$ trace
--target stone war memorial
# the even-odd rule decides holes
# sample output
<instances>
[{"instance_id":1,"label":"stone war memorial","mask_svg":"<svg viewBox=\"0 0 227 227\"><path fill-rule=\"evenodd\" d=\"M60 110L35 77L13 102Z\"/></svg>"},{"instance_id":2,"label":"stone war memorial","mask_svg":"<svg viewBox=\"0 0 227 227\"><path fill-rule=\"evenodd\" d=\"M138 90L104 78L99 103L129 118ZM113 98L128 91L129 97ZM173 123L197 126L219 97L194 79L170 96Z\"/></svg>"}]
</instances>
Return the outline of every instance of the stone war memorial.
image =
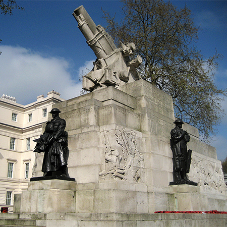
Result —
<instances>
[{"instance_id":1,"label":"stone war memorial","mask_svg":"<svg viewBox=\"0 0 227 227\"><path fill-rule=\"evenodd\" d=\"M36 162L34 168L34 172L27 189L21 194L14 195L14 214L2 214L1 218L5 220L5 226L41 226L54 227L58 226L77 227L168 227L182 226L204 227L227 226L227 197L221 163L217 158L216 149L200 141L197 129L175 118L172 97L149 83L141 79L136 69L142 62L140 55L132 59L132 54L136 48L133 43L123 44L117 49L112 39L102 26L95 24L82 5L73 11L73 15L78 23L78 27L97 58L91 71L83 77L83 88L89 93L56 104L51 112L53 119L43 126L43 133L36 141Z\"/></svg>"}]
</instances>

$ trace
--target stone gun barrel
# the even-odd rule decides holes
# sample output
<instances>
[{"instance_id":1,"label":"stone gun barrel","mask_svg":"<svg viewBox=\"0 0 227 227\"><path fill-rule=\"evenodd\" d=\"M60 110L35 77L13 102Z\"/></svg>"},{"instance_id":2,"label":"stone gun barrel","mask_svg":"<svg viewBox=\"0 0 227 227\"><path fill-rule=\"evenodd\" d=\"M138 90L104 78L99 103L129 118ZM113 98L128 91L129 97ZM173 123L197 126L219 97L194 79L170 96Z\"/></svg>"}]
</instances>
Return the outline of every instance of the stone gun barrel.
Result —
<instances>
[{"instance_id":1,"label":"stone gun barrel","mask_svg":"<svg viewBox=\"0 0 227 227\"><path fill-rule=\"evenodd\" d=\"M110 54L116 49L116 47L111 36L105 31L103 27L99 25L97 27L96 25L83 6L81 4L81 6L74 10L73 15L77 21L78 22L78 26L80 30L86 39L88 44L94 52L96 56L98 59L105 58Z\"/></svg>"},{"instance_id":2,"label":"stone gun barrel","mask_svg":"<svg viewBox=\"0 0 227 227\"><path fill-rule=\"evenodd\" d=\"M88 44L95 54L97 58L94 63L94 67L90 72L83 76L83 89L88 91L92 91L99 88L109 86L114 86L116 87L122 84L134 81L139 79L140 77L136 69L142 62L142 58L139 56L132 60L131 57L135 50L135 46L133 43L121 44L121 47L118 48L116 47L112 38L105 30L101 25L96 26L94 22L89 15L83 6L81 6L74 10L73 15L78 22L78 26L80 30L86 39Z\"/></svg>"}]
</instances>

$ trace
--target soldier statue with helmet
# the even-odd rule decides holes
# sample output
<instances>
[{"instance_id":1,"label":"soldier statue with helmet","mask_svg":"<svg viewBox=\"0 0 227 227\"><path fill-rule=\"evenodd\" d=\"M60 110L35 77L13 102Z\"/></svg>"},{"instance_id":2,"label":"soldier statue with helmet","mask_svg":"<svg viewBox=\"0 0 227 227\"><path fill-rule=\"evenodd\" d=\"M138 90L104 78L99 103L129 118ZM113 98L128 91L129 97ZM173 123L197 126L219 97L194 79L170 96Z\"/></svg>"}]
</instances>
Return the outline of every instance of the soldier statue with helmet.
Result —
<instances>
[{"instance_id":1,"label":"soldier statue with helmet","mask_svg":"<svg viewBox=\"0 0 227 227\"><path fill-rule=\"evenodd\" d=\"M175 128L171 130L171 147L173 154L173 182L170 183L170 185L187 184L193 185L197 185L198 184L194 182L189 180L187 176L187 173L189 173L191 161L191 156L192 150L187 150L187 144L190 140L190 137L188 133L184 130L182 128L183 121L180 119L176 119L174 123L175 123L176 127Z\"/></svg>"},{"instance_id":2,"label":"soldier statue with helmet","mask_svg":"<svg viewBox=\"0 0 227 227\"><path fill-rule=\"evenodd\" d=\"M50 113L52 114L52 120L47 122L44 133L40 137L40 138L33 141L37 142L34 152L44 152L44 156L43 160L42 171L44 173L44 177L54 177L58 176L65 177L69 177L68 173L67 164L69 154L68 145L68 134L65 130L66 125L66 121L59 117L60 110L56 108L53 108Z\"/></svg>"}]
</instances>

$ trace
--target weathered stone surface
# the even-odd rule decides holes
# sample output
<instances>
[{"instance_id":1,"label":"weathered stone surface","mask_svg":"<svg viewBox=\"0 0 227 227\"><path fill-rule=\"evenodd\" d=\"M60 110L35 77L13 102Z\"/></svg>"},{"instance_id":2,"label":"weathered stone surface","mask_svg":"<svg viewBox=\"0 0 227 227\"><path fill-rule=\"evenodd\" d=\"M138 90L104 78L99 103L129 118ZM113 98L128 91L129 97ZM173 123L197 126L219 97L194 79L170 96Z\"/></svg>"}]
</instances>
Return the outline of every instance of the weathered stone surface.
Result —
<instances>
[{"instance_id":1,"label":"weathered stone surface","mask_svg":"<svg viewBox=\"0 0 227 227\"><path fill-rule=\"evenodd\" d=\"M7 225L26 226L54 227L58 226L65 227L95 227L93 226L102 227L168 227L180 227L184 226L201 227L227 226L227 214L129 214L113 213L97 214L84 213L80 214L76 213L51 213L44 215L37 215L39 214L25 216L24 214L6 214L0 213L0 225L7 226Z\"/></svg>"},{"instance_id":2,"label":"weathered stone surface","mask_svg":"<svg viewBox=\"0 0 227 227\"><path fill-rule=\"evenodd\" d=\"M68 181L60 180L44 180L42 181L34 181L29 183L28 190L24 191L20 196L22 198L17 198L16 204L14 212L27 213L40 213L63 212L75 212L75 197L76 183Z\"/></svg>"},{"instance_id":3,"label":"weathered stone surface","mask_svg":"<svg viewBox=\"0 0 227 227\"><path fill-rule=\"evenodd\" d=\"M66 119L67 124L66 129L69 135L69 146L70 152L68 168L70 176L76 179L78 184L76 190L77 198L76 209L80 212L109 212L123 212L122 206L129 212L144 212L151 213L158 210L188 209L193 210L200 208L204 210L223 208L221 210L227 210L226 199L226 191L220 163L217 159L215 149L199 141L198 130L184 123L185 128L191 136L191 140L188 144L188 148L193 150L191 167L189 175L190 180L198 183L198 191L194 192L187 187L184 192L174 192L168 184L173 181L172 172L173 167L172 160L172 152L170 148L170 132L174 125L174 115L172 98L146 81L140 80L123 85L118 88L110 87L100 89L76 98L60 103L55 106L61 110L61 117ZM34 174L40 173L40 165L38 161ZM184 207L183 197L187 198L188 207ZM130 195L133 199L125 200ZM104 203L106 198L109 204ZM103 192L105 199L101 196ZM177 201L174 199L177 194Z\"/></svg>"}]
</instances>

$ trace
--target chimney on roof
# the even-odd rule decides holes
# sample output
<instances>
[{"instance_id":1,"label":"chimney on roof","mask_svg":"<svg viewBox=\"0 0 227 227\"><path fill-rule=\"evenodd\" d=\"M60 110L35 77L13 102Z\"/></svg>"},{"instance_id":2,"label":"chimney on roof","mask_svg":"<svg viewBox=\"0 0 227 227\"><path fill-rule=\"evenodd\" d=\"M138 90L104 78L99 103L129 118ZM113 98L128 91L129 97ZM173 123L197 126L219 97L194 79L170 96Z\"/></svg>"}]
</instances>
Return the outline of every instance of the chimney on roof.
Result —
<instances>
[{"instance_id":1,"label":"chimney on roof","mask_svg":"<svg viewBox=\"0 0 227 227\"><path fill-rule=\"evenodd\" d=\"M14 97L3 94L1 98L4 99L14 102L16 102L16 98Z\"/></svg>"}]
</instances>

